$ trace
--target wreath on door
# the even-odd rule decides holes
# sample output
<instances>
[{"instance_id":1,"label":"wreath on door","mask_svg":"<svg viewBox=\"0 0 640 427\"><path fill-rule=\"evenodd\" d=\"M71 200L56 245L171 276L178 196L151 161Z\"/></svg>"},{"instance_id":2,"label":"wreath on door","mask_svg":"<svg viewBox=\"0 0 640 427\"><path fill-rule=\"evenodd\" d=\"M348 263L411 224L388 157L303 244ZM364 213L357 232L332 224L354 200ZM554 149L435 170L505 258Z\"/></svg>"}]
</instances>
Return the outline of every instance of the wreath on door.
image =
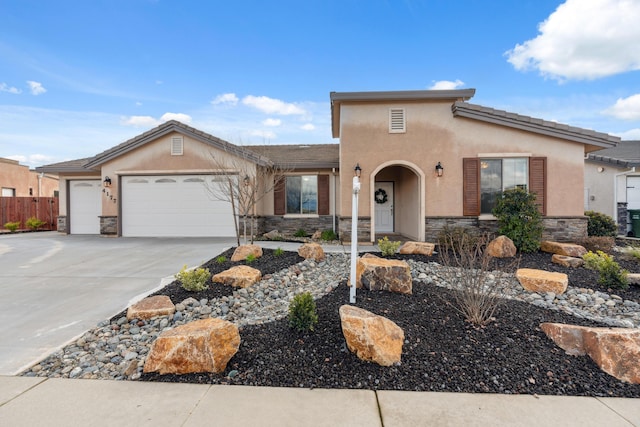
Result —
<instances>
[{"instance_id":1,"label":"wreath on door","mask_svg":"<svg viewBox=\"0 0 640 427\"><path fill-rule=\"evenodd\" d=\"M376 203L381 204L385 204L388 200L388 196L385 190L381 188L379 188L379 189L375 191L374 196Z\"/></svg>"}]
</instances>

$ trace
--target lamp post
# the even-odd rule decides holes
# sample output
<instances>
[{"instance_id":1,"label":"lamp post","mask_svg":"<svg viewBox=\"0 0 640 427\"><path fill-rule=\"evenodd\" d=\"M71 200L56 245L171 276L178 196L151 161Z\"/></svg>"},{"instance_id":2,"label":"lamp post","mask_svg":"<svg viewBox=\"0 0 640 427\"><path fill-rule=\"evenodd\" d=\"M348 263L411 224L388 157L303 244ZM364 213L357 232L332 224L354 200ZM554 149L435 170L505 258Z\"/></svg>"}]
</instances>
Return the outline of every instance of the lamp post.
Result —
<instances>
[{"instance_id":1,"label":"lamp post","mask_svg":"<svg viewBox=\"0 0 640 427\"><path fill-rule=\"evenodd\" d=\"M357 247L358 200L358 197L361 186L360 181L361 172L362 170L358 163L354 169L355 174L353 178L352 185L353 194L352 199L352 212L351 247L350 284L350 303L355 305L356 299L356 269Z\"/></svg>"}]
</instances>

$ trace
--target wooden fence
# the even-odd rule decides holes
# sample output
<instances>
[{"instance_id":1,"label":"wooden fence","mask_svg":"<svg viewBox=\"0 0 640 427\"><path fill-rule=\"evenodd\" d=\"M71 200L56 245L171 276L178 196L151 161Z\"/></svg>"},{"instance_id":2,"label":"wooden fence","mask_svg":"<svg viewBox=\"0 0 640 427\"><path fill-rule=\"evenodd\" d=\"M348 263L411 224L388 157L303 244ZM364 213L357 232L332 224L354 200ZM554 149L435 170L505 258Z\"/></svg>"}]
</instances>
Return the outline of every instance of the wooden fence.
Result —
<instances>
[{"instance_id":1,"label":"wooden fence","mask_svg":"<svg viewBox=\"0 0 640 427\"><path fill-rule=\"evenodd\" d=\"M57 230L57 218L59 210L59 199L55 197L0 197L0 229L8 222L13 222L20 221L20 225L19 229L27 229L26 223L27 219L34 217L46 223L39 229L46 230Z\"/></svg>"}]
</instances>

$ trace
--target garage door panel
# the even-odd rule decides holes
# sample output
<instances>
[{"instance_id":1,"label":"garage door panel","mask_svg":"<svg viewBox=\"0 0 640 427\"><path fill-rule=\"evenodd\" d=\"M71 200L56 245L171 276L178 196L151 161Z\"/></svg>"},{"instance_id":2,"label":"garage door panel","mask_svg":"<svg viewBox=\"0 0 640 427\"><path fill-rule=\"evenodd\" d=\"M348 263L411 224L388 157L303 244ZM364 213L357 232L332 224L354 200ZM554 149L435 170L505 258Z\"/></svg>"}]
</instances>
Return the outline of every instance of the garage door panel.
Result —
<instances>
[{"instance_id":1,"label":"garage door panel","mask_svg":"<svg viewBox=\"0 0 640 427\"><path fill-rule=\"evenodd\" d=\"M205 186L205 179L209 185L216 185L212 176L181 176L123 177L122 200L122 212L123 236L165 236L169 237L186 236L219 236L228 237L235 236L235 230L230 202L212 199Z\"/></svg>"},{"instance_id":2,"label":"garage door panel","mask_svg":"<svg viewBox=\"0 0 640 427\"><path fill-rule=\"evenodd\" d=\"M74 180L69 183L70 192L69 196L70 212L69 210L70 224L70 233L75 234L100 234L100 221L102 196L101 189L101 181L97 180Z\"/></svg>"}]
</instances>

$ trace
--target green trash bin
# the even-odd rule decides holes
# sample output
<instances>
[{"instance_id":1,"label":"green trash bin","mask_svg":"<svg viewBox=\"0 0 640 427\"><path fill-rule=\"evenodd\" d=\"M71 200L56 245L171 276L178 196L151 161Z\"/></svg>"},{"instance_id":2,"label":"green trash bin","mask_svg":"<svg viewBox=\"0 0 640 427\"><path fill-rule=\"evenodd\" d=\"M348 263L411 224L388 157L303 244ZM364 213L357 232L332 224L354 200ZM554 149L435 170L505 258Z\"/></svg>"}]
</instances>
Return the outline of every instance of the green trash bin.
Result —
<instances>
[{"instance_id":1,"label":"green trash bin","mask_svg":"<svg viewBox=\"0 0 640 427\"><path fill-rule=\"evenodd\" d=\"M632 228L633 233L634 237L640 237L640 210L633 209L629 209L631 210L628 210L630 217Z\"/></svg>"}]
</instances>

